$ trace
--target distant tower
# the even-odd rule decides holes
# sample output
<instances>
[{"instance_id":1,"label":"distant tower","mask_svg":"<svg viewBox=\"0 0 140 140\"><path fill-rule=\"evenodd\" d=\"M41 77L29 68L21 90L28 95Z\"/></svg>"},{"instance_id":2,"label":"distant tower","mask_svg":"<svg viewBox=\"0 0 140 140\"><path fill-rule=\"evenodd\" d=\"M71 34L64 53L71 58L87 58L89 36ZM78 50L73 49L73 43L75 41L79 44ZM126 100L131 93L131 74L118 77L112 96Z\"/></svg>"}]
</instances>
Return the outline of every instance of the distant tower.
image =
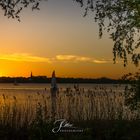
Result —
<instances>
[{"instance_id":1,"label":"distant tower","mask_svg":"<svg viewBox=\"0 0 140 140\"><path fill-rule=\"evenodd\" d=\"M30 78L32 78L33 77L32 72L31 70L31 73Z\"/></svg>"},{"instance_id":2,"label":"distant tower","mask_svg":"<svg viewBox=\"0 0 140 140\"><path fill-rule=\"evenodd\" d=\"M32 74L32 70L29 78L29 81L32 81L33 75Z\"/></svg>"}]
</instances>

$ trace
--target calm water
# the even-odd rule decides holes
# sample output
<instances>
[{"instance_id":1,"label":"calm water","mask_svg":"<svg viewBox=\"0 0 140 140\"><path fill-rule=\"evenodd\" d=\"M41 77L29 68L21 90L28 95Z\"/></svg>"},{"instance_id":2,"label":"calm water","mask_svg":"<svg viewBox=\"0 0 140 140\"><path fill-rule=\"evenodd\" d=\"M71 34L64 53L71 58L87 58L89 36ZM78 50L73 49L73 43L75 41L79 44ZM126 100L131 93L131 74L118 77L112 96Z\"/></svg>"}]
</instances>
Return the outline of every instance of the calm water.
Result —
<instances>
[{"instance_id":1,"label":"calm water","mask_svg":"<svg viewBox=\"0 0 140 140\"><path fill-rule=\"evenodd\" d=\"M24 90L25 89L32 90L36 89L38 90L42 90L46 88L47 89L51 88L50 87L50 84L42 84L42 83L40 84L36 83L38 84L34 83L36 84L28 83L29 84L20 83L19 85L15 85L11 83L10 84L8 83L9 84L5 83L0 83L0 90L7 89L12 89L10 90L15 89L20 89ZM80 88L91 89L97 87L113 88L124 88L124 85L116 84L78 84ZM71 83L69 84L58 84L58 87L61 88L73 88L75 84L71 84Z\"/></svg>"},{"instance_id":2,"label":"calm water","mask_svg":"<svg viewBox=\"0 0 140 140\"><path fill-rule=\"evenodd\" d=\"M0 94L9 94L9 96L12 92L12 96L14 94L21 94L23 93L28 94L28 93L30 94L38 92L48 93L50 90L50 84L24 84L20 83L19 85L15 85L11 83L12 84L4 84L6 83L2 84L1 82L0 87ZM113 84L77 84L80 86L78 87L82 89L84 88L86 90L93 90L97 88L102 90L103 89L107 90L107 91L111 89L111 90L121 92L124 90L125 85ZM68 88L73 88L74 86L74 84L58 84L59 89L62 90Z\"/></svg>"}]
</instances>

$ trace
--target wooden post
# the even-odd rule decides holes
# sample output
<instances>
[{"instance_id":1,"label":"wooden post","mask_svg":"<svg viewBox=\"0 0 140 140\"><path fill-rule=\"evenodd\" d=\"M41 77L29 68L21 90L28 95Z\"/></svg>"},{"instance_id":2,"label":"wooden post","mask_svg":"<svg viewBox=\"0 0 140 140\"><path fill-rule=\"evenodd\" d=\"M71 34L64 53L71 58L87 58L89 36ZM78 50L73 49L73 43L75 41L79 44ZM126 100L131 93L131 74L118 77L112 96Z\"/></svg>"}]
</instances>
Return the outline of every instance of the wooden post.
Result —
<instances>
[{"instance_id":1,"label":"wooden post","mask_svg":"<svg viewBox=\"0 0 140 140\"><path fill-rule=\"evenodd\" d=\"M56 82L55 72L54 70L52 74L51 85L51 117L52 121L55 121L56 115L57 103L56 105L58 91L57 83Z\"/></svg>"}]
</instances>

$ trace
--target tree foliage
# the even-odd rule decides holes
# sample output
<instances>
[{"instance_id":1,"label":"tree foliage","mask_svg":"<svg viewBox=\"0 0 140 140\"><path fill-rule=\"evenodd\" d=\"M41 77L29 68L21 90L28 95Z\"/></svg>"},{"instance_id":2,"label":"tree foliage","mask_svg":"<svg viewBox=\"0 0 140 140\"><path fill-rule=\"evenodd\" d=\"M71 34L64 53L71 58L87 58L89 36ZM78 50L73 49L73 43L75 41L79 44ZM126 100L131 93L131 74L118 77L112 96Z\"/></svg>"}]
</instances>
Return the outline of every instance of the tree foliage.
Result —
<instances>
[{"instance_id":1,"label":"tree foliage","mask_svg":"<svg viewBox=\"0 0 140 140\"><path fill-rule=\"evenodd\" d=\"M137 72L134 74L130 73L123 76L122 79L125 80L129 81L131 83L125 87L125 105L130 106L128 107L132 110L136 110L140 108L140 71L138 72Z\"/></svg>"},{"instance_id":2,"label":"tree foliage","mask_svg":"<svg viewBox=\"0 0 140 140\"><path fill-rule=\"evenodd\" d=\"M39 5L41 1L44 1L42 0L0 0L0 6L1 8L4 12L4 16L7 16L9 18L16 18L19 22L20 20L20 15L19 17L20 12L24 9L22 8L28 8L26 7L31 6L32 10L36 9L39 10Z\"/></svg>"},{"instance_id":3,"label":"tree foliage","mask_svg":"<svg viewBox=\"0 0 140 140\"><path fill-rule=\"evenodd\" d=\"M140 29L140 0L73 0L75 1L81 4L81 5L85 10L85 16L90 12L94 12L95 18L95 22L97 22L99 26L99 36L102 37L104 29L105 30L110 33L110 36L114 43L113 50L114 58L114 62L116 62L116 58L118 57L123 59L124 61L124 66L126 66L128 61L128 56L131 57L133 63L134 63L137 67L140 59L140 55L139 51L140 47L140 37L139 33Z\"/></svg>"}]
</instances>

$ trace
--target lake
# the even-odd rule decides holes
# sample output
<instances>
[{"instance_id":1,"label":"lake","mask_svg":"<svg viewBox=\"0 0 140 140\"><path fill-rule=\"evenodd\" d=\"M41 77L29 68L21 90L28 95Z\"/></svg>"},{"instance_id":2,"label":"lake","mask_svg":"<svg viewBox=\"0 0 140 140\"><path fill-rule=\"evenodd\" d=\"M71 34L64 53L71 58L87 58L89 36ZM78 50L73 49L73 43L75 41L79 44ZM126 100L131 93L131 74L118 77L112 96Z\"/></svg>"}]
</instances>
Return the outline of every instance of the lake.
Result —
<instances>
[{"instance_id":1,"label":"lake","mask_svg":"<svg viewBox=\"0 0 140 140\"><path fill-rule=\"evenodd\" d=\"M49 91L51 86L49 85L51 84L46 83L48 84L40 83L42 84L27 83L29 84L25 83L26 84L22 83L18 84L20 85L15 85L12 83L8 84L10 83L6 84L8 83L0 83L0 92L7 91L5 92L16 91L14 92L19 91L23 92L25 89L26 93L27 91L31 92L36 91L41 91L45 90L45 87L47 91ZM87 90L90 89L100 88L104 88L108 90L111 88L113 90L123 91L125 86L126 85L114 84L78 84L79 86L79 88L83 88ZM58 86L60 89L73 88L75 84L73 84L69 83L71 84L58 84Z\"/></svg>"}]
</instances>

